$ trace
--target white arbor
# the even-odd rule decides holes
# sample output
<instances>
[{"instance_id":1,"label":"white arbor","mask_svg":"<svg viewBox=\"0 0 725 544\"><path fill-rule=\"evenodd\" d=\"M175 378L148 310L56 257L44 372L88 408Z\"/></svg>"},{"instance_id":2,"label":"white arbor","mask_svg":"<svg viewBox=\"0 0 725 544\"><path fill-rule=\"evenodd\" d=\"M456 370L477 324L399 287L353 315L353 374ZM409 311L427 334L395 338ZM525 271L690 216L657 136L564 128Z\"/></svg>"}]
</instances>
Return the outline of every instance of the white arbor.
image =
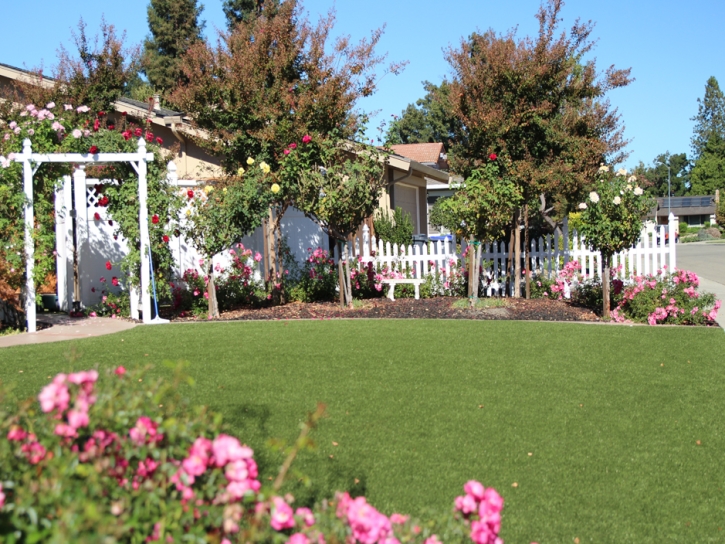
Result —
<instances>
[{"instance_id":1,"label":"white arbor","mask_svg":"<svg viewBox=\"0 0 725 544\"><path fill-rule=\"evenodd\" d=\"M138 175L139 216L141 267L140 274L143 323L151 323L151 302L149 288L150 281L149 238L147 201L148 193L147 174L148 162L155 160L153 153L147 152L145 139L140 138L138 142L138 151L134 153L99 153L95 154L65 153L53 153L49 154L33 153L31 141L24 139L22 153L15 155L14 161L23 164L24 189L26 200L24 211L26 275L27 279L25 304L28 332L36 332L36 294L33 276L34 266L34 244L32 236L34 222L33 176L42 163L96 164L122 162L130 163ZM132 310L132 317L138 318L138 293L135 289L131 291Z\"/></svg>"}]
</instances>

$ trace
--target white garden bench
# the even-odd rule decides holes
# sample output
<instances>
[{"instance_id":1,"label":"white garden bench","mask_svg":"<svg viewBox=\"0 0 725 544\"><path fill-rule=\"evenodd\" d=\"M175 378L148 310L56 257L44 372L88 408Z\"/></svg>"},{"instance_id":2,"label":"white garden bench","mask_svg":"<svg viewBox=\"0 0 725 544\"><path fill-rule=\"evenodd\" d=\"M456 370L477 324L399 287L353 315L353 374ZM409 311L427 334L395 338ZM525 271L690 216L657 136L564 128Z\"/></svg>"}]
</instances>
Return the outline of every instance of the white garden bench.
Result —
<instances>
[{"instance_id":1,"label":"white garden bench","mask_svg":"<svg viewBox=\"0 0 725 544\"><path fill-rule=\"evenodd\" d=\"M394 302L394 290L396 285L401 284L413 284L415 291L415 298L417 301L420 297L419 289L421 284L425 281L424 279L404 278L398 278L394 279L383 279L380 283L388 284L389 288L387 298Z\"/></svg>"}]
</instances>

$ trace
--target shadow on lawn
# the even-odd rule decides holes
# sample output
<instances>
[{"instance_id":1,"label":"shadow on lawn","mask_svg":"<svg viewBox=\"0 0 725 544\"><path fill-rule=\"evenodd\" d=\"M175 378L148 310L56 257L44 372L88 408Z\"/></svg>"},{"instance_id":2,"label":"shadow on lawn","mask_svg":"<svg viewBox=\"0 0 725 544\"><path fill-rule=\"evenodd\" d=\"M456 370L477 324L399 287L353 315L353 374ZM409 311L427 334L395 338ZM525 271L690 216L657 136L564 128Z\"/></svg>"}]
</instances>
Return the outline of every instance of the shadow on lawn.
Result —
<instances>
[{"instance_id":1,"label":"shadow on lawn","mask_svg":"<svg viewBox=\"0 0 725 544\"><path fill-rule=\"evenodd\" d=\"M313 445L312 450L301 451L295 460L280 493L291 493L295 498L295 506L310 506L326 498L331 499L336 491L348 491L353 497L362 496L367 493L367 475L354 463L343 461L320 451L317 434L314 430L311 435ZM256 462L259 468L259 477L263 484L271 484L278 472L285 458L284 447L293 443L297 436L273 436L267 427L272 414L270 405L244 402L225 409L226 419L234 435L254 449Z\"/></svg>"}]
</instances>

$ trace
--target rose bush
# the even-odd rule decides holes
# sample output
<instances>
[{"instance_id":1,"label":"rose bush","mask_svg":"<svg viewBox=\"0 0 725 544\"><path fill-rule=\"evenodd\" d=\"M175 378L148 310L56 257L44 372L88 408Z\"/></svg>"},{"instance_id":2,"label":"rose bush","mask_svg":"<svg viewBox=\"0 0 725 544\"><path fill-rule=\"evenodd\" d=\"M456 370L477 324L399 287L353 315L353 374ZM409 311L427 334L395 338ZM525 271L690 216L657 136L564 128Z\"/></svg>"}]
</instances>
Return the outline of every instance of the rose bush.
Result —
<instances>
[{"instance_id":1,"label":"rose bush","mask_svg":"<svg viewBox=\"0 0 725 544\"><path fill-rule=\"evenodd\" d=\"M0 430L7 439L0 441L0 539L6 543L35 542L209 542L222 544L260 542L303 544L334 542L377 544L464 542L499 544L503 500L495 490L470 480L464 487L464 494L455 499L455 509L441 517L423 522L396 513L386 517L363 498L341 493L312 507L293 507L294 497L280 494L288 467L321 413L320 407L307 423L273 484L261 485L253 451L236 438L223 433L222 417L202 408L193 409L177 397L183 378L178 372L174 380L149 382L142 373L130 375L122 366L102 376L94 370L57 375L35 398L21 403L12 411L0 411ZM0 390L0 407L7 404L4 391Z\"/></svg>"}]
</instances>

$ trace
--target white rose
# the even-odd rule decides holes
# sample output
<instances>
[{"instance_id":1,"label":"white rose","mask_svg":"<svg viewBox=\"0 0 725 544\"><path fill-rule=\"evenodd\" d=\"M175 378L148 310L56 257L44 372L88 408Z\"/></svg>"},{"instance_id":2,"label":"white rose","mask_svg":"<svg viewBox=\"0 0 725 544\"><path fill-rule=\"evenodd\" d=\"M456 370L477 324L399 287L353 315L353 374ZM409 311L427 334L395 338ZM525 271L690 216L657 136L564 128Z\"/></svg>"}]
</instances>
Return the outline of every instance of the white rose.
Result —
<instances>
[{"instance_id":1,"label":"white rose","mask_svg":"<svg viewBox=\"0 0 725 544\"><path fill-rule=\"evenodd\" d=\"M587 209L587 204L582 202L578 206L579 209L583 210Z\"/></svg>"},{"instance_id":2,"label":"white rose","mask_svg":"<svg viewBox=\"0 0 725 544\"><path fill-rule=\"evenodd\" d=\"M630 183L634 183L636 180L637 179L636 176L633 175L629 177L627 181Z\"/></svg>"},{"instance_id":3,"label":"white rose","mask_svg":"<svg viewBox=\"0 0 725 544\"><path fill-rule=\"evenodd\" d=\"M599 202L599 194L593 191L591 192L590 193L589 198L592 203L596 203Z\"/></svg>"},{"instance_id":4,"label":"white rose","mask_svg":"<svg viewBox=\"0 0 725 544\"><path fill-rule=\"evenodd\" d=\"M600 173L604 173L609 171L609 167L605 165L601 165L599 168L598 172Z\"/></svg>"},{"instance_id":5,"label":"white rose","mask_svg":"<svg viewBox=\"0 0 725 544\"><path fill-rule=\"evenodd\" d=\"M635 195L639 196L643 194L643 190L639 187L635 187L634 191L633 191Z\"/></svg>"},{"instance_id":6,"label":"white rose","mask_svg":"<svg viewBox=\"0 0 725 544\"><path fill-rule=\"evenodd\" d=\"M617 196L613 199L613 203L616 205L619 205L621 202L621 198L618 196Z\"/></svg>"},{"instance_id":7,"label":"white rose","mask_svg":"<svg viewBox=\"0 0 725 544\"><path fill-rule=\"evenodd\" d=\"M623 168L621 169L619 169L616 174L618 176L626 176L627 174L627 170Z\"/></svg>"}]
</instances>

